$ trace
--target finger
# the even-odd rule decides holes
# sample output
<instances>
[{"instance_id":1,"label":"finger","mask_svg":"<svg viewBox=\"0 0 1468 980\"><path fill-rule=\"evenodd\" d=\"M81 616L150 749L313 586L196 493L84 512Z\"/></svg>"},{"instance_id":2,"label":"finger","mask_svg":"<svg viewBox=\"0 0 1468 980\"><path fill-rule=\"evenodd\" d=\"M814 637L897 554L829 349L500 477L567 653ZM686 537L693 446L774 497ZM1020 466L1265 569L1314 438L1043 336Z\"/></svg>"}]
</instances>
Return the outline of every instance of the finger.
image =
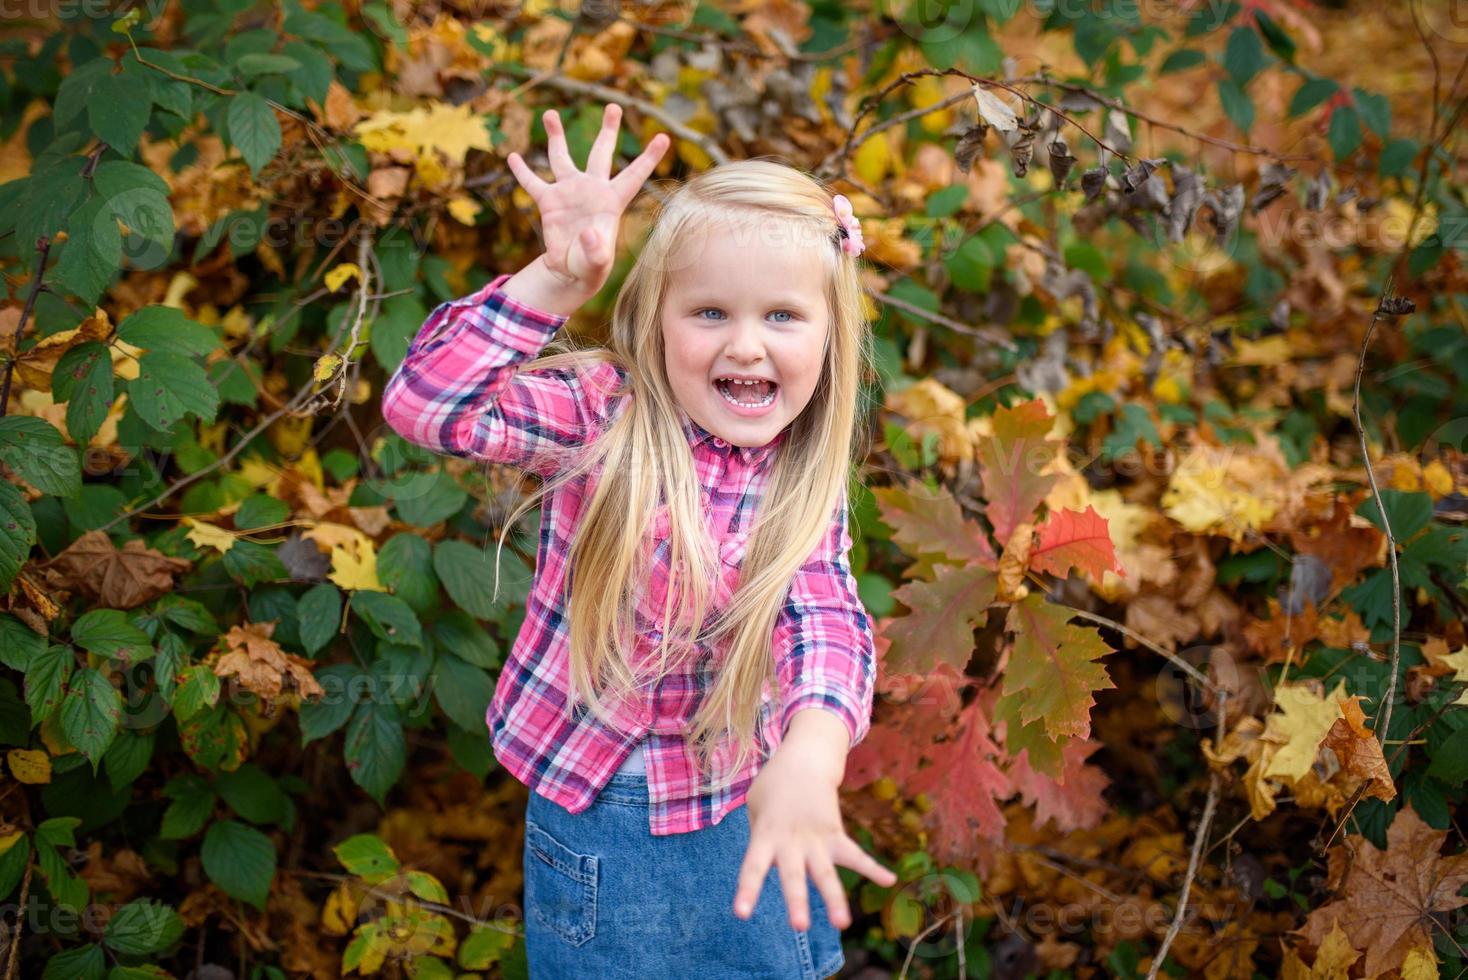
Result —
<instances>
[{"instance_id":1,"label":"finger","mask_svg":"<svg viewBox=\"0 0 1468 980\"><path fill-rule=\"evenodd\" d=\"M735 914L742 919L750 918L762 891L773 858L772 849L760 839L752 839L748 847L738 876L734 907Z\"/></svg>"},{"instance_id":2,"label":"finger","mask_svg":"<svg viewBox=\"0 0 1468 980\"><path fill-rule=\"evenodd\" d=\"M844 929L852 923L844 886L831 860L824 857L812 858L812 863L810 877L814 882L827 907L829 921L838 929Z\"/></svg>"},{"instance_id":3,"label":"finger","mask_svg":"<svg viewBox=\"0 0 1468 980\"><path fill-rule=\"evenodd\" d=\"M869 854L854 840L847 835L837 845L832 855L836 863L856 871L883 887L890 887L897 883L898 877L896 873L888 869Z\"/></svg>"},{"instance_id":4,"label":"finger","mask_svg":"<svg viewBox=\"0 0 1468 980\"><path fill-rule=\"evenodd\" d=\"M779 863L780 879L792 928L798 931L808 930L810 926L810 918L808 904L808 890L806 882L806 868L804 856L801 852L788 850L781 853Z\"/></svg>"},{"instance_id":5,"label":"finger","mask_svg":"<svg viewBox=\"0 0 1468 980\"><path fill-rule=\"evenodd\" d=\"M636 197L642 186L658 164L671 143L671 139L666 133L658 133L652 139L642 153L624 168L611 182L624 206L629 203Z\"/></svg>"},{"instance_id":6,"label":"finger","mask_svg":"<svg viewBox=\"0 0 1468 980\"><path fill-rule=\"evenodd\" d=\"M586 170L588 174L609 178L611 165L616 146L621 116L621 106L613 101L607 104L604 111L603 123L590 151Z\"/></svg>"},{"instance_id":7,"label":"finger","mask_svg":"<svg viewBox=\"0 0 1468 980\"><path fill-rule=\"evenodd\" d=\"M543 114L543 120L548 139L548 154L553 174L558 180L569 178L579 172L570 155L561 119L556 110L550 109Z\"/></svg>"},{"instance_id":8,"label":"finger","mask_svg":"<svg viewBox=\"0 0 1468 980\"><path fill-rule=\"evenodd\" d=\"M514 176L519 183L534 200L538 200L540 193L550 185L535 174L518 153L513 152L507 157L507 162Z\"/></svg>"}]
</instances>

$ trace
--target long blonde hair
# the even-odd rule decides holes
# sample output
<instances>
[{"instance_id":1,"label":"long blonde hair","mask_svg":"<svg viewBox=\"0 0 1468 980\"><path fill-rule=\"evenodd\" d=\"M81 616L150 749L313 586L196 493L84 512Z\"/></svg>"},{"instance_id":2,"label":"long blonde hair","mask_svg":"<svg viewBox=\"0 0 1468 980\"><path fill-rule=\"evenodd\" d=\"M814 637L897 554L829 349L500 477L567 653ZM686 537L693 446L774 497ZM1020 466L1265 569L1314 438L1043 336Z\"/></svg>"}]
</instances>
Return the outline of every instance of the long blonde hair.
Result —
<instances>
[{"instance_id":1,"label":"long blonde hair","mask_svg":"<svg viewBox=\"0 0 1468 980\"><path fill-rule=\"evenodd\" d=\"M601 361L617 366L626 407L584 446L509 515L506 525L564 483L596 471L569 557L570 710L580 700L600 719L608 709L604 697L622 698L640 685L628 656L639 590L651 571L643 563L644 539L660 498L667 503L671 577L655 674L641 679L647 690L704 642L717 651L728 636L727 653L686 734L706 779L716 752L733 740L736 754L716 786L721 788L744 767L756 742L764 684L779 698L771 640L793 576L827 532L835 510L845 496L864 408L862 381L874 358L857 262L842 250L831 193L805 172L768 159L755 158L720 165L689 178L664 201L615 300L607 346L580 349L563 333L548 352L525 365L522 370L585 369ZM713 625L703 622L721 563L706 530L700 483L666 371L661 311L671 271L691 254L691 240L719 219L779 221L819 247L827 269L826 294L830 315L823 370L807 407L788 427L768 463L772 467L734 593Z\"/></svg>"}]
</instances>

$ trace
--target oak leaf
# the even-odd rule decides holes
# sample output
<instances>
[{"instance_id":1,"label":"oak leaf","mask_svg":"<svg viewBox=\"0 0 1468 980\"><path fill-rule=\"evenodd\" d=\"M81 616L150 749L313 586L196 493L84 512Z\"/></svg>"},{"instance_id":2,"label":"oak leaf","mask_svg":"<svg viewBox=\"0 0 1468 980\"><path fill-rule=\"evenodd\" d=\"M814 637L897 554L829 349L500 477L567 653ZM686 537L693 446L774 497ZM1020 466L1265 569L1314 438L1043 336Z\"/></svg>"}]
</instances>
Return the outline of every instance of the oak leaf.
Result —
<instances>
[{"instance_id":1,"label":"oak leaf","mask_svg":"<svg viewBox=\"0 0 1468 980\"><path fill-rule=\"evenodd\" d=\"M1117 560L1116 551L1109 534L1108 522L1088 504L1084 512L1062 509L1050 513L1044 523L1040 525L1038 541L1031 553L1031 568L1064 578L1073 567L1079 569L1093 582L1100 582L1108 570L1124 577L1125 571Z\"/></svg>"},{"instance_id":2,"label":"oak leaf","mask_svg":"<svg viewBox=\"0 0 1468 980\"><path fill-rule=\"evenodd\" d=\"M1111 652L1095 630L1069 624L1073 612L1064 606L1050 602L1041 594L1031 594L1009 608L1006 628L1015 635L1014 647L1004 674L1002 691L1005 698L1021 698L1019 717L1026 723L1042 719L1050 737L1090 735L1090 709L1094 704L1094 692L1115 686L1097 659Z\"/></svg>"},{"instance_id":3,"label":"oak leaf","mask_svg":"<svg viewBox=\"0 0 1468 980\"><path fill-rule=\"evenodd\" d=\"M961 672L975 650L973 630L987 622L987 608L995 602L997 579L991 570L975 565L960 568L945 564L935 566L936 579L932 582L920 581L908 583L893 592L893 596L912 610L908 615L888 620L883 627L883 635L892 643L887 659L895 671L926 673L938 663L947 663Z\"/></svg>"},{"instance_id":4,"label":"oak leaf","mask_svg":"<svg viewBox=\"0 0 1468 980\"><path fill-rule=\"evenodd\" d=\"M998 540L1007 541L1017 525L1030 519L1058 478L1058 474L1041 472L1061 450L1045 438L1055 422L1042 400L1036 399L1009 407L999 407L992 419L993 436L979 442L977 455L987 504L986 512Z\"/></svg>"}]
</instances>

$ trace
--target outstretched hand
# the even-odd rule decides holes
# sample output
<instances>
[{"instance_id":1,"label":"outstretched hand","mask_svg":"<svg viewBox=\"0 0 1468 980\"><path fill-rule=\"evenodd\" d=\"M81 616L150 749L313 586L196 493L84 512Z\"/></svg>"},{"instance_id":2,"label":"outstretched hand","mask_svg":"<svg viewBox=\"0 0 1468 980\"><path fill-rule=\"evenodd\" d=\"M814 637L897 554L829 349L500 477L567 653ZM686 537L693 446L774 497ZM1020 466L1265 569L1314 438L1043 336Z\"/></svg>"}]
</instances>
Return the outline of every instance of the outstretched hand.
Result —
<instances>
[{"instance_id":1,"label":"outstretched hand","mask_svg":"<svg viewBox=\"0 0 1468 980\"><path fill-rule=\"evenodd\" d=\"M516 152L507 158L512 173L539 208L545 247L545 267L571 290L590 296L599 291L610 275L621 216L634 199L672 141L667 134L657 133L639 155L614 178L609 174L619 132L621 106L610 102L604 109L603 124L591 148L585 171L578 170L570 154L559 114L549 109L543 115L554 182L547 182L536 175Z\"/></svg>"}]
</instances>

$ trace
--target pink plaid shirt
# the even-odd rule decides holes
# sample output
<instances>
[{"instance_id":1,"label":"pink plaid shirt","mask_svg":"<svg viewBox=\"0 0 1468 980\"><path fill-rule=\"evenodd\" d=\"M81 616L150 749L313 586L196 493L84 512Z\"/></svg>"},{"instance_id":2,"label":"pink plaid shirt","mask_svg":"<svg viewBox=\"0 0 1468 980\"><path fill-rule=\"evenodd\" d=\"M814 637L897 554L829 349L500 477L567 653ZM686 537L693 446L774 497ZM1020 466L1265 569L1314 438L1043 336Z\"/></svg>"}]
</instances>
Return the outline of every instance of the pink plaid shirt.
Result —
<instances>
[{"instance_id":1,"label":"pink plaid shirt","mask_svg":"<svg viewBox=\"0 0 1468 980\"><path fill-rule=\"evenodd\" d=\"M569 657L564 600L567 553L597 472L563 486L543 502L535 576L527 600L525 617L486 715L495 756L520 782L575 814L589 808L606 782L644 736L652 835L688 832L716 824L742 801L763 760L757 753L723 791L701 794L698 768L682 735L727 653L728 637L713 647L701 640L692 662L631 703L616 706L613 726L595 720L581 704L568 719ZM518 370L547 345L567 318L532 308L496 291L510 276L502 274L473 294L435 308L384 389L382 405L385 421L408 441L443 454L480 459L550 475L616 415L623 375L608 363L584 370ZM765 757L778 745L796 711L817 705L833 712L846 724L853 747L869 732L876 664L870 621L858 596L848 560L847 498L844 489L827 533L793 579L773 637L781 710L765 685L758 736ZM785 434L760 447L734 447L679 412L704 492L705 512L719 550L722 574L713 601L716 614L733 592L768 475L771 452ZM653 571L638 605L637 658L656 651L668 581L668 517L665 505L655 512L648 540ZM715 754L716 773L725 772L734 759L731 741Z\"/></svg>"}]
</instances>

